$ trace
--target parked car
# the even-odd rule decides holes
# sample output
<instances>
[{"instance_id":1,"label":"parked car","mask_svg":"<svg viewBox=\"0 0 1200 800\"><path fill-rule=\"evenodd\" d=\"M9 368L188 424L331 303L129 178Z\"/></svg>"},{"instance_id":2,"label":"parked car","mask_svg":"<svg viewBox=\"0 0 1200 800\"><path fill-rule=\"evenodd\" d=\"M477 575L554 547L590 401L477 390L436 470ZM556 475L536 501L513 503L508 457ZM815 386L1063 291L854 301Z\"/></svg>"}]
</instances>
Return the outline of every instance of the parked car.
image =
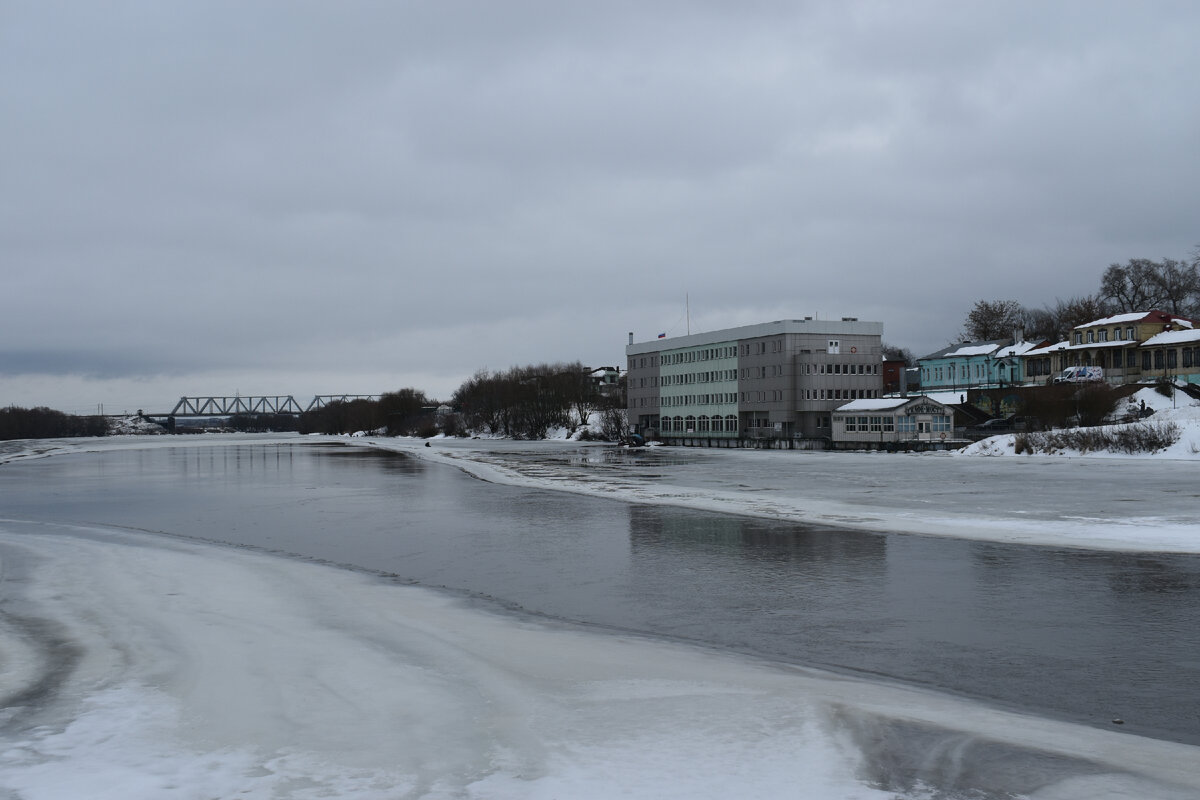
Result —
<instances>
[{"instance_id":1,"label":"parked car","mask_svg":"<svg viewBox=\"0 0 1200 800\"><path fill-rule=\"evenodd\" d=\"M1072 366L1063 370L1061 374L1053 379L1053 384L1093 382L1104 381L1103 368L1098 366Z\"/></svg>"}]
</instances>

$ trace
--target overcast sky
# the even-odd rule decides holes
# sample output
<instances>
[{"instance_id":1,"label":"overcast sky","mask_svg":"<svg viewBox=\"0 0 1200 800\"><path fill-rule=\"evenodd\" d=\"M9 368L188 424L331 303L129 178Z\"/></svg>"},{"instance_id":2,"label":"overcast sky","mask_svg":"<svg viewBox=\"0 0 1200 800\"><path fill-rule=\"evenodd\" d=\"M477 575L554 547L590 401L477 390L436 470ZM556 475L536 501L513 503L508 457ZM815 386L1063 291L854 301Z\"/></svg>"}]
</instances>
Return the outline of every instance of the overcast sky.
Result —
<instances>
[{"instance_id":1,"label":"overcast sky","mask_svg":"<svg viewBox=\"0 0 1200 800\"><path fill-rule=\"evenodd\" d=\"M0 407L45 405L73 412L166 411L183 395L286 394L377 393L412 386L444 400L473 372L547 360L622 366L629 331L639 342L667 334L692 332L811 315L881 321L886 342L924 354L950 343L976 299L1013 299L1035 308L1095 291L1105 266L1137 257L1186 258L1200 241L1200 3L1191 2L521 2L0 2Z\"/></svg>"}]
</instances>

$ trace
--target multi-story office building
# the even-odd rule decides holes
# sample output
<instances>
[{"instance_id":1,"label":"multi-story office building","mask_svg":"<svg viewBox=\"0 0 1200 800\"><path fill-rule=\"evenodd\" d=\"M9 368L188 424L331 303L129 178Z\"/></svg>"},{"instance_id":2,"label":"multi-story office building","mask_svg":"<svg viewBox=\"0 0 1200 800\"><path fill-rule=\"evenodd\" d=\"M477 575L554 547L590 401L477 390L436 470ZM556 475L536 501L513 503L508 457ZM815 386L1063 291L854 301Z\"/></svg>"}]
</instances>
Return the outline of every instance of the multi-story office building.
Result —
<instances>
[{"instance_id":1,"label":"multi-story office building","mask_svg":"<svg viewBox=\"0 0 1200 800\"><path fill-rule=\"evenodd\" d=\"M831 433L831 411L849 400L879 397L882 386L882 323L843 318L838 321L806 319L786 320L635 343L631 334L627 349L627 389L629 422L638 432L673 439L789 439L828 438Z\"/></svg>"}]
</instances>

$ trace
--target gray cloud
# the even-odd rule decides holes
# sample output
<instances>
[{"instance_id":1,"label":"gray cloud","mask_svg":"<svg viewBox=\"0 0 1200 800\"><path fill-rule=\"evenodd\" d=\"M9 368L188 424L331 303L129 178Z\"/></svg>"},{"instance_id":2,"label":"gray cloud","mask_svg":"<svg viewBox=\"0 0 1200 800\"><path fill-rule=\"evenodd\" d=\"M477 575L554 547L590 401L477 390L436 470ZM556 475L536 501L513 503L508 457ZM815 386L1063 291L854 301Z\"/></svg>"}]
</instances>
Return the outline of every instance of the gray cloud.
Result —
<instances>
[{"instance_id":1,"label":"gray cloud","mask_svg":"<svg viewBox=\"0 0 1200 800\"><path fill-rule=\"evenodd\" d=\"M88 405L110 391L173 394L190 375L197 393L228 391L213 384L260 376L267 392L383 391L414 383L444 397L473 370L538 360L620 363L626 333L682 332L685 292L692 299L694 329L813 314L880 319L890 342L928 352L954 336L974 299L1007 296L1033 306L1094 290L1105 265L1133 257L1184 256L1199 240L1193 212L1200 205L1195 32L1200 13L1191 3L928 3L565 4L505 3L6 4L0 35L0 233L6 290L0 297L0 403ZM293 386L339 376L373 386Z\"/></svg>"}]
</instances>

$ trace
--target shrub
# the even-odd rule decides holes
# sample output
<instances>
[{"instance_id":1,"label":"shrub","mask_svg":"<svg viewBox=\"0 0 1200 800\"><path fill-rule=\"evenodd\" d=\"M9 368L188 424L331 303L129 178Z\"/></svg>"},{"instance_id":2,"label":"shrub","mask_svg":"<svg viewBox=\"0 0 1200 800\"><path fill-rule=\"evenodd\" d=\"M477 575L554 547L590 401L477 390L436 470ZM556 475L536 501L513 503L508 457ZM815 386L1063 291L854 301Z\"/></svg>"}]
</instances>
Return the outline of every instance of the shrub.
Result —
<instances>
[{"instance_id":1,"label":"shrub","mask_svg":"<svg viewBox=\"0 0 1200 800\"><path fill-rule=\"evenodd\" d=\"M1065 450L1077 450L1081 452L1116 452L1129 454L1158 452L1174 444L1180 438L1181 432L1179 426L1172 422L1153 422L1105 428L1083 428L1045 432L1034 432L1019 434L1014 438L1014 449L1017 454L1053 453Z\"/></svg>"}]
</instances>

